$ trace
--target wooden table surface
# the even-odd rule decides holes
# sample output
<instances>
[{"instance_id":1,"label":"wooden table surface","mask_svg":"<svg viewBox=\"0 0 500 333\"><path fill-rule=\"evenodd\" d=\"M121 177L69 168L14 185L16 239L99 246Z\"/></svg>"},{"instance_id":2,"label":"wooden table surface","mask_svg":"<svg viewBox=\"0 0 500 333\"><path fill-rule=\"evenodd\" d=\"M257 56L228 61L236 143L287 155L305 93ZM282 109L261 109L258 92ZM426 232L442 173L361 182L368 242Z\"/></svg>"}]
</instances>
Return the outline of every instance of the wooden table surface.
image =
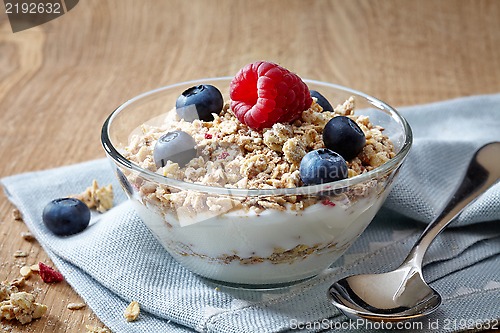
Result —
<instances>
[{"instance_id":1,"label":"wooden table surface","mask_svg":"<svg viewBox=\"0 0 500 333\"><path fill-rule=\"evenodd\" d=\"M48 23L14 34L2 7L0 17L0 177L29 171L45 169L105 157L99 141L101 125L108 114L122 102L144 91L176 82L204 77L234 75L241 66L257 60L274 61L306 78L328 81L351 87L378 97L395 106L423 103L469 95L500 92L500 0L459 1L309 1L297 0L257 1L229 0L208 1L198 0L184 1L84 0L68 13ZM50 285L33 278L27 284L40 289L38 300L49 307L45 316L26 326L4 321L0 324L16 332L85 332L85 325L103 326L89 308L71 312L65 305L82 301L66 282ZM20 264L41 262L52 264L37 242L27 242L20 235L27 227L11 217L13 207L2 193L0 197L0 281L18 278ZM27 251L28 258L14 258L15 250Z\"/></svg>"}]
</instances>

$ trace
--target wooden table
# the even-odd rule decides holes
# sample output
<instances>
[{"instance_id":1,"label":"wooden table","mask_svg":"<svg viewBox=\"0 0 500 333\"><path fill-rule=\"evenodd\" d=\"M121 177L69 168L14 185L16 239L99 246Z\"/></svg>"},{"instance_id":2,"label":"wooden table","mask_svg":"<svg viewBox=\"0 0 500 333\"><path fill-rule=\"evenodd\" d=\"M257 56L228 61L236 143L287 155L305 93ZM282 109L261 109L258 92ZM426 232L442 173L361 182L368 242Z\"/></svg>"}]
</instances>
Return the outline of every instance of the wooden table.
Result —
<instances>
[{"instance_id":1,"label":"wooden table","mask_svg":"<svg viewBox=\"0 0 500 333\"><path fill-rule=\"evenodd\" d=\"M232 0L210 1L196 0L188 1L84 0L68 13L43 25L13 34L5 13L0 13L0 177L30 171L51 168L102 157L104 153L100 144L100 128L107 115L123 101L146 90L180 81L204 77L232 75L246 63L262 59L277 62L304 77L332 82L352 87L378 97L395 106L429 102L468 95L500 92L500 2L496 0L460 1L305 1L301 0L255 1ZM90 309L71 311L66 308L67 303L82 301L67 283L49 285L32 279L28 282L42 289L37 298L49 308L45 317L23 326L3 321L4 326L12 326L12 332L84 332L86 325L103 326ZM38 243L24 241L20 233L27 230L26 226L10 217L13 207L3 194L0 198L0 281L17 277L22 263L51 262ZM15 250L27 251L27 258L13 258Z\"/></svg>"}]
</instances>

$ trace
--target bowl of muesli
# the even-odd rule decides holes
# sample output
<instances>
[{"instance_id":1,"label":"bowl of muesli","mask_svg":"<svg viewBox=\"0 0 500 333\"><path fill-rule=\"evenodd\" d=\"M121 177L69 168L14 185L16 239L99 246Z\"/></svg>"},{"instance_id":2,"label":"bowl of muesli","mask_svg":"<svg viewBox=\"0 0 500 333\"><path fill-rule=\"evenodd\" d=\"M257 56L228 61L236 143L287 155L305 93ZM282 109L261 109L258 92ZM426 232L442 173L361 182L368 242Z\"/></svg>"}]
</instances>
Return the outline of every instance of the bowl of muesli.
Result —
<instances>
[{"instance_id":1,"label":"bowl of muesli","mask_svg":"<svg viewBox=\"0 0 500 333\"><path fill-rule=\"evenodd\" d=\"M230 284L260 286L288 284L314 277L337 260L366 228L382 205L411 146L412 136L408 123L394 108L375 98L358 91L330 83L302 79L279 65L267 62L255 62L244 67L233 77L210 78L174 84L143 93L119 106L103 124L102 143L120 182L142 220L165 249L185 268L205 278Z\"/></svg>"}]
</instances>

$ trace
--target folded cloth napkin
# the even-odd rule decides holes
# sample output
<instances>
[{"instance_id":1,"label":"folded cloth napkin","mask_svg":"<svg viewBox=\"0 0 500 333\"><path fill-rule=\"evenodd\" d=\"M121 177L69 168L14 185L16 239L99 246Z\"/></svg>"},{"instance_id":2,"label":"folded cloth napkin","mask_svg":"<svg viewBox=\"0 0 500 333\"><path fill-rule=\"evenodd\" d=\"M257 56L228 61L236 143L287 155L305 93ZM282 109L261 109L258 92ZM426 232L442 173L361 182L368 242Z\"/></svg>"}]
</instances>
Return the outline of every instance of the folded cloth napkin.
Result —
<instances>
[{"instance_id":1,"label":"folded cloth napkin","mask_svg":"<svg viewBox=\"0 0 500 333\"><path fill-rule=\"evenodd\" d=\"M106 159L50 170L10 176L1 180L8 198L20 209L27 225L67 280L104 323L115 332L274 332L292 330L307 332L340 328L346 331L368 330L376 327L367 322L348 321L327 299L326 291L334 280L353 273L385 271L394 268L401 262L425 226L443 207L459 182L476 148L488 142L500 140L500 94L461 98L449 101L400 109L414 130L414 145L385 205L368 228L342 258L320 276L292 287L265 291L255 291L224 287L194 275L179 265L167 254L135 213L119 186ZM500 184L497 184L464 213L460 218L439 236L426 255L424 273L426 279L443 297L443 304L437 311L422 321L422 326L408 326L423 331L444 332L499 326L500 272ZM102 185L112 183L116 190L115 207L106 213L93 215L90 227L80 234L68 237L53 236L41 222L42 209L50 200L83 191L94 178ZM126 322L123 317L124 308L134 299L140 303L141 313L138 321Z\"/></svg>"}]
</instances>

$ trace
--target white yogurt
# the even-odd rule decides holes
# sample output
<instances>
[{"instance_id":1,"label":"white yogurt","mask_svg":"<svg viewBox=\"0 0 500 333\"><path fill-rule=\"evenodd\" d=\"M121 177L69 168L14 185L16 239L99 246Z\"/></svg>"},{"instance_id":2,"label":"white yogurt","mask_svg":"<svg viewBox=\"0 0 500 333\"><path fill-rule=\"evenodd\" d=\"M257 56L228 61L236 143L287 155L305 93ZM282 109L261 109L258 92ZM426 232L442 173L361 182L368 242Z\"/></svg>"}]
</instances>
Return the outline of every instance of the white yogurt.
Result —
<instances>
[{"instance_id":1,"label":"white yogurt","mask_svg":"<svg viewBox=\"0 0 500 333\"><path fill-rule=\"evenodd\" d=\"M290 210L282 211L268 209L258 215L240 210L224 214L212 216L198 223L181 226L175 215L170 214L165 217L160 213L157 207L147 207L135 200L136 209L143 221L151 230L158 240L174 258L187 268L197 274L216 280L241 284L267 284L286 283L312 277L328 267L341 256L348 247L352 244L368 225L382 204L385 197L373 195L353 202L336 203L334 207L318 203L298 212ZM269 259L274 253L293 249L298 246L311 247L315 250L295 259L275 262ZM262 262L249 262L249 258L261 258Z\"/></svg>"}]
</instances>

